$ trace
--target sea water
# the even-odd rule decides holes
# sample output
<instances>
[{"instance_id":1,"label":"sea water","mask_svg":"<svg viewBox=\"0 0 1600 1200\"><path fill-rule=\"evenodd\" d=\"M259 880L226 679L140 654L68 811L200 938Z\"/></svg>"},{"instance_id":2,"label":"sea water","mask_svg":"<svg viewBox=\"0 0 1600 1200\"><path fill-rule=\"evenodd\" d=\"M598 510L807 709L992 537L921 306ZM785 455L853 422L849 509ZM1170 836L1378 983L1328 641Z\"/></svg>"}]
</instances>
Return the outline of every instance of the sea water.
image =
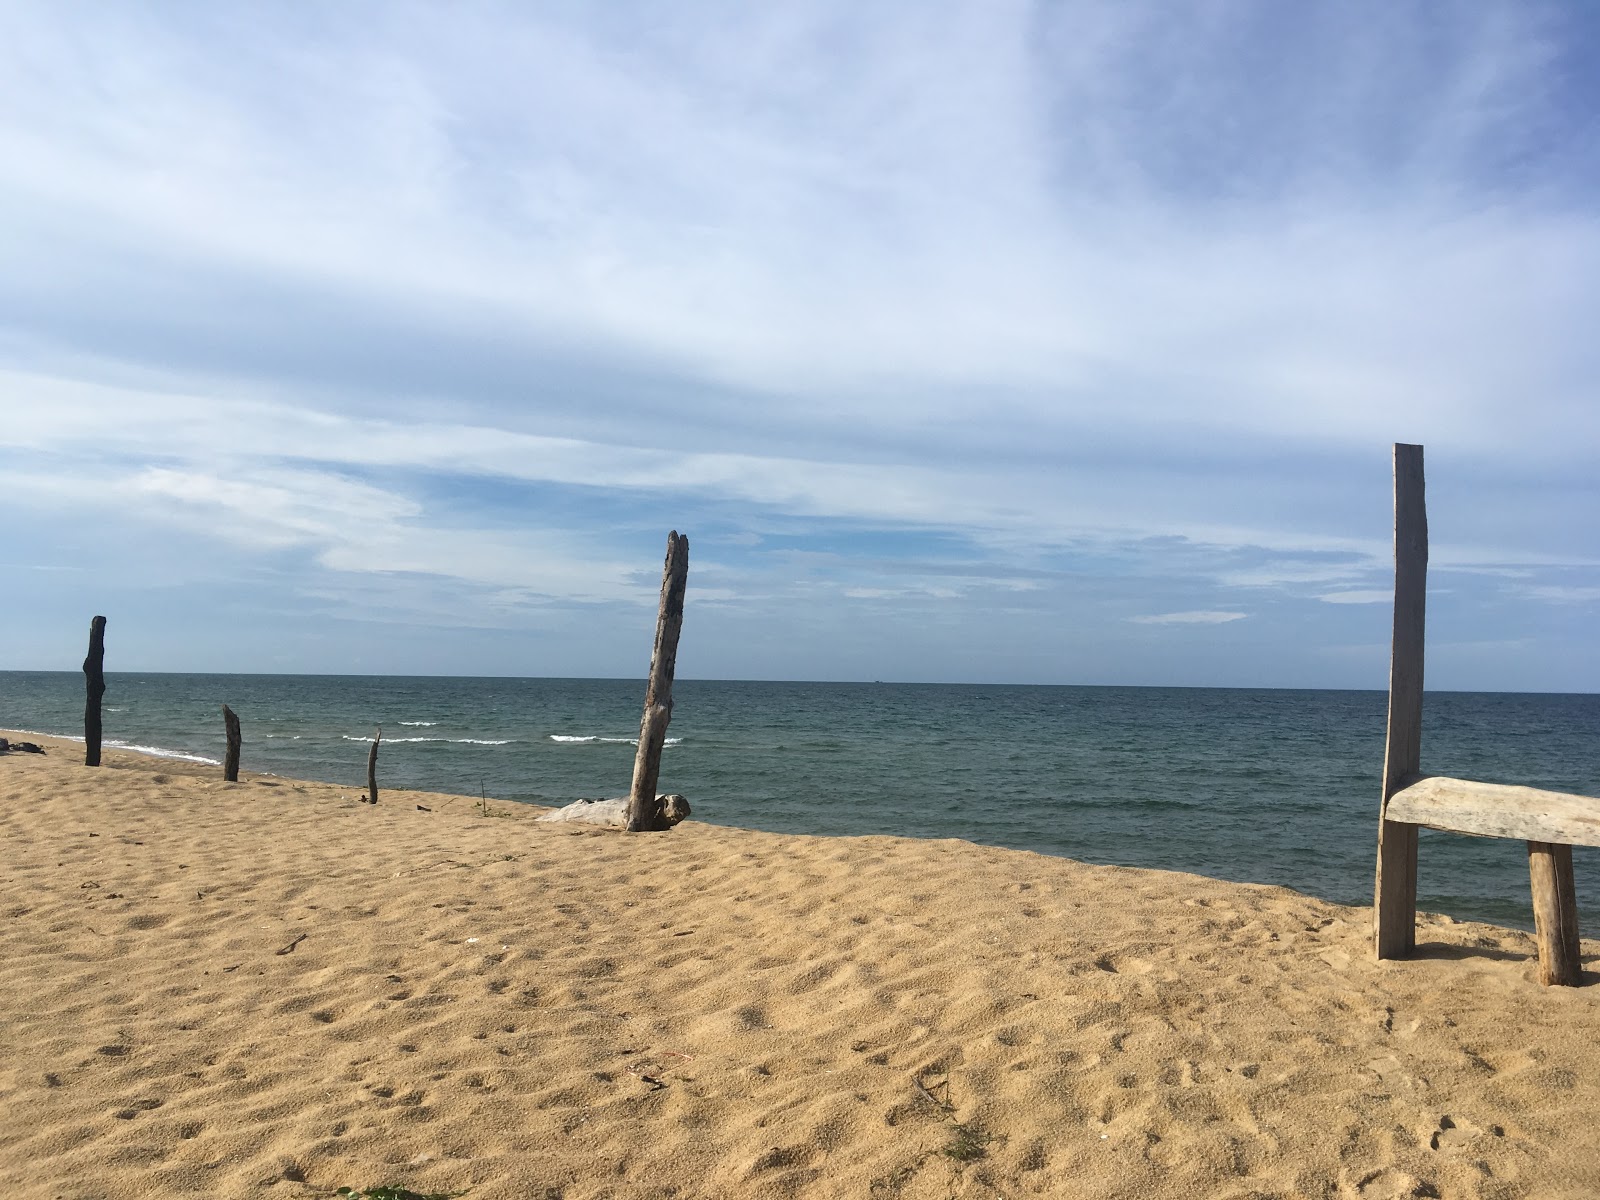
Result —
<instances>
[{"instance_id":1,"label":"sea water","mask_svg":"<svg viewBox=\"0 0 1600 1200\"><path fill-rule=\"evenodd\" d=\"M1376 691L801 683L678 680L659 790L685 793L698 820L787 833L950 837L1095 862L1184 871L1237 881L1280 884L1345 904L1370 904L1387 697ZM218 762L225 746L220 704L228 703L242 718L244 769L362 787L370 737L382 725L378 784L544 804L627 792L643 698L643 681L549 679L148 674L111 673L103 703L106 744ZM1600 695L1429 693L1425 698L1423 768L1428 773L1600 795ZM1453 916L1532 928L1524 845L1422 831L1418 904ZM0 727L81 736L84 680L76 673L0 672ZM1575 849L1581 926L1586 936L1600 936L1600 850Z\"/></svg>"}]
</instances>

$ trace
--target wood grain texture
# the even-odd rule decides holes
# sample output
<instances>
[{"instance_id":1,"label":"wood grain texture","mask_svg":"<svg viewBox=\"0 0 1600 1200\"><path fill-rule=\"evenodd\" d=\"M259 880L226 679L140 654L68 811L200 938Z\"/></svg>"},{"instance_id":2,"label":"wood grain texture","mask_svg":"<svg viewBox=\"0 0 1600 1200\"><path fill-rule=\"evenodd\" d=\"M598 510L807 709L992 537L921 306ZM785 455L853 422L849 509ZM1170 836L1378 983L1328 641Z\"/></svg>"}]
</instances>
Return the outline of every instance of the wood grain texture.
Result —
<instances>
[{"instance_id":1,"label":"wood grain texture","mask_svg":"<svg viewBox=\"0 0 1600 1200\"><path fill-rule=\"evenodd\" d=\"M1580 947L1571 846L1530 840L1528 846L1530 875L1539 958L1539 978L1542 985L1576 987L1581 983Z\"/></svg>"},{"instance_id":2,"label":"wood grain texture","mask_svg":"<svg viewBox=\"0 0 1600 1200\"><path fill-rule=\"evenodd\" d=\"M1600 846L1600 797L1554 792L1522 786L1478 782L1439 776L1427 776L1414 781L1390 798L1387 809L1389 819L1472 836L1504 838L1534 842Z\"/></svg>"},{"instance_id":3,"label":"wood grain texture","mask_svg":"<svg viewBox=\"0 0 1600 1200\"><path fill-rule=\"evenodd\" d=\"M1389 808L1391 797L1420 772L1428 540L1422 446L1394 444L1395 557L1395 589L1387 730L1374 901L1374 946L1378 959L1406 958L1415 947L1416 825L1395 819Z\"/></svg>"},{"instance_id":4,"label":"wood grain texture","mask_svg":"<svg viewBox=\"0 0 1600 1200\"><path fill-rule=\"evenodd\" d=\"M671 712L676 652L681 631L689 553L688 538L672 530L668 538L652 660L629 799L627 829L632 832L670 828L661 813L657 795L660 760Z\"/></svg>"}]
</instances>

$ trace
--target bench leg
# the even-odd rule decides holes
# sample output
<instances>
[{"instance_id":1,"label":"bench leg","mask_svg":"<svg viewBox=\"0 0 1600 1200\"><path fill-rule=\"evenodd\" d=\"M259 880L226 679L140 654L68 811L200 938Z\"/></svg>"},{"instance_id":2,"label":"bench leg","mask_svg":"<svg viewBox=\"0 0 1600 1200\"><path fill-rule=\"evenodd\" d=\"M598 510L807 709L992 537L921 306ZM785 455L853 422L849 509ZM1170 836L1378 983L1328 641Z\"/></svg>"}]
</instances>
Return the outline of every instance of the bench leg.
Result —
<instances>
[{"instance_id":1,"label":"bench leg","mask_svg":"<svg viewBox=\"0 0 1600 1200\"><path fill-rule=\"evenodd\" d=\"M1581 977L1579 937L1571 845L1529 841L1527 845L1540 969L1540 982L1547 986L1579 986Z\"/></svg>"},{"instance_id":2,"label":"bench leg","mask_svg":"<svg viewBox=\"0 0 1600 1200\"><path fill-rule=\"evenodd\" d=\"M1381 959L1404 959L1411 955L1415 947L1418 827L1413 824L1382 819L1380 825L1374 912L1374 935L1376 958Z\"/></svg>"}]
</instances>

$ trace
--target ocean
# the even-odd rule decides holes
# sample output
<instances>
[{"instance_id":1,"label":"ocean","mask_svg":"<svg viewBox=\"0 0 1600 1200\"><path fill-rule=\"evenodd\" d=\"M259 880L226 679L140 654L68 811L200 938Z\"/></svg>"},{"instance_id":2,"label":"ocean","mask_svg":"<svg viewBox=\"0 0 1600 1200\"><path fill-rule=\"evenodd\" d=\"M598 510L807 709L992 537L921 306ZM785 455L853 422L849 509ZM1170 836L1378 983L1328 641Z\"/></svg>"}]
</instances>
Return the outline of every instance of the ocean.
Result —
<instances>
[{"instance_id":1,"label":"ocean","mask_svg":"<svg viewBox=\"0 0 1600 1200\"><path fill-rule=\"evenodd\" d=\"M1191 872L1229 880L1283 885L1340 903L1370 905L1387 700L1379 691L678 681L659 790L685 793L698 820L786 833L954 838L1100 863ZM383 726L378 784L544 804L627 793L644 691L643 680L108 673L104 706L105 744L219 763L223 752L222 702L242 718L244 769L362 787L371 732ZM1600 796L1600 694L1429 693L1424 702L1423 770L1431 773ZM1526 858L1522 844L1422 831L1418 906L1458 917L1532 929ZM83 679L77 672L0 672L0 727L82 736ZM1600 938L1600 850L1579 847L1574 852L1582 932Z\"/></svg>"}]
</instances>

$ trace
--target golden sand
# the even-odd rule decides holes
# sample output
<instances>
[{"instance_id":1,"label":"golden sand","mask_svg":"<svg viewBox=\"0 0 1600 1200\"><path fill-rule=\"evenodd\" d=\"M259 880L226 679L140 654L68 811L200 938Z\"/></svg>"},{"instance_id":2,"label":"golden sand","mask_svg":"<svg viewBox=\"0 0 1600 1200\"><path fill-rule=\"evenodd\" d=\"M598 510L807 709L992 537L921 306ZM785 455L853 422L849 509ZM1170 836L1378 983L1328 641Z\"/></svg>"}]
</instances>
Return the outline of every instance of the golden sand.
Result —
<instances>
[{"instance_id":1,"label":"golden sand","mask_svg":"<svg viewBox=\"0 0 1600 1200\"><path fill-rule=\"evenodd\" d=\"M488 1200L768 1197L1384 1197L1581 1198L1600 1196L1600 988L1540 989L1527 934L1424 917L1416 961L1376 964L1369 953L1369 913L1277 889L1162 872L1101 867L953 841L779 836L689 822L666 834L628 835L530 821L537 809L393 791L376 808L356 801L359 790L256 775L226 785L217 770L111 752L100 770L81 766L82 747L39 738L49 754L1 756L0 1197L16 1198L315 1197L388 1183Z\"/></svg>"}]
</instances>

